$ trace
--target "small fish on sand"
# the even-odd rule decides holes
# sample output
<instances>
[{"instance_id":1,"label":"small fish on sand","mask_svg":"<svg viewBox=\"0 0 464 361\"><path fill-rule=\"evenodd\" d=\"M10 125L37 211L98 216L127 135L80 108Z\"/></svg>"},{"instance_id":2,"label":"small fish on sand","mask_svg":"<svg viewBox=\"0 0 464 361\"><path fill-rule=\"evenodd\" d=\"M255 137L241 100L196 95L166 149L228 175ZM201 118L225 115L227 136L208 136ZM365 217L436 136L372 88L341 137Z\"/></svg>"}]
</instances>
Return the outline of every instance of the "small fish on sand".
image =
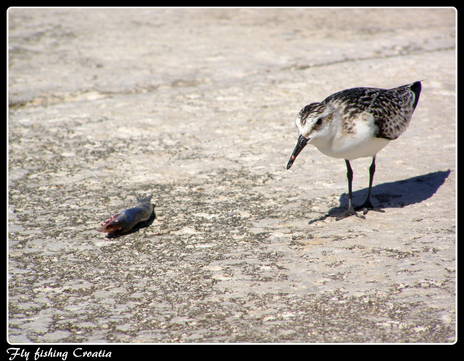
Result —
<instances>
[{"instance_id":1,"label":"small fish on sand","mask_svg":"<svg viewBox=\"0 0 464 361\"><path fill-rule=\"evenodd\" d=\"M156 217L154 204L151 203L152 196L151 195L147 197L138 199L138 203L135 207L126 209L114 215L103 222L101 224L97 229L97 231L107 233L107 238L114 238L132 233L137 231L141 228L147 227L151 225Z\"/></svg>"}]
</instances>

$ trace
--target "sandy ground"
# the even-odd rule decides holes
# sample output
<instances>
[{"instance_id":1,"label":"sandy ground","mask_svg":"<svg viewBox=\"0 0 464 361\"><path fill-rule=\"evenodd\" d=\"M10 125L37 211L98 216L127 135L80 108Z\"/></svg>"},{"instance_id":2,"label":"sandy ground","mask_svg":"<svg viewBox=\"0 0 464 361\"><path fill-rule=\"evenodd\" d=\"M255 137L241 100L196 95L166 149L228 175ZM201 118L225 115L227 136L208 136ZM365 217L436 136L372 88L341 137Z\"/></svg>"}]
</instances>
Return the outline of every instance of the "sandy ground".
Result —
<instances>
[{"instance_id":1,"label":"sandy ground","mask_svg":"<svg viewBox=\"0 0 464 361\"><path fill-rule=\"evenodd\" d=\"M15 343L189 343L246 342L453 343L456 339L456 25L454 9L193 9L171 8L113 9L8 9L9 118L8 123L8 273L8 341ZM373 202L386 212L369 212L364 219L352 217L337 222L332 215L347 205L345 162L327 157L308 145L289 171L284 168L298 136L293 122L302 105L321 100L336 91L357 86L394 87L423 79L423 92L408 131L378 154ZM150 227L110 241L95 229L108 216L135 204L136 196L153 194L157 218ZM362 201L367 191L369 158L353 161L355 204Z\"/></svg>"}]
</instances>

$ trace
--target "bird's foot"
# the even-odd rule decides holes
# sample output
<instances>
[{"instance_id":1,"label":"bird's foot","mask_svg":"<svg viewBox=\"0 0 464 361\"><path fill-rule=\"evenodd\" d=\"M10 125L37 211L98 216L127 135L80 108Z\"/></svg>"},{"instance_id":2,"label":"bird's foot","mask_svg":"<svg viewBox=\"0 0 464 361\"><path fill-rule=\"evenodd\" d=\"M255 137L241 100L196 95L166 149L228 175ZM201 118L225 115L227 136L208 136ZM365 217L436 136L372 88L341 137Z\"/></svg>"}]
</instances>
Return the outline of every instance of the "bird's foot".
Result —
<instances>
[{"instance_id":1,"label":"bird's foot","mask_svg":"<svg viewBox=\"0 0 464 361\"><path fill-rule=\"evenodd\" d=\"M343 219L354 215L355 216L359 218L365 219L365 216L363 215L358 214L356 209L352 207L350 207L344 212L338 216L336 217L336 221L342 220Z\"/></svg>"},{"instance_id":2,"label":"bird's foot","mask_svg":"<svg viewBox=\"0 0 464 361\"><path fill-rule=\"evenodd\" d=\"M383 209L379 208L375 208L370 201L371 200L366 200L363 204L354 208L356 212L357 211L362 211L363 215L366 215L370 210L383 213L385 212Z\"/></svg>"}]
</instances>

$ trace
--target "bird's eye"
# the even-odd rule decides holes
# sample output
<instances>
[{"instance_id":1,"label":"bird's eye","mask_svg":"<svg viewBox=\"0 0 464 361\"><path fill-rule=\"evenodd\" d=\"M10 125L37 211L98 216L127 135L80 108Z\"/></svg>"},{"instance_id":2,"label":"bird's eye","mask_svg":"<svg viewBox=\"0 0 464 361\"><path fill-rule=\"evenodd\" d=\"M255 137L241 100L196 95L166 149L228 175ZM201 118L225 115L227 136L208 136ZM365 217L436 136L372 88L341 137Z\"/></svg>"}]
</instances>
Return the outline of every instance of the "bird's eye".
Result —
<instances>
[{"instance_id":1,"label":"bird's eye","mask_svg":"<svg viewBox=\"0 0 464 361\"><path fill-rule=\"evenodd\" d=\"M323 118L319 118L316 122L315 124L316 126L320 126L321 125L323 120L321 119Z\"/></svg>"}]
</instances>

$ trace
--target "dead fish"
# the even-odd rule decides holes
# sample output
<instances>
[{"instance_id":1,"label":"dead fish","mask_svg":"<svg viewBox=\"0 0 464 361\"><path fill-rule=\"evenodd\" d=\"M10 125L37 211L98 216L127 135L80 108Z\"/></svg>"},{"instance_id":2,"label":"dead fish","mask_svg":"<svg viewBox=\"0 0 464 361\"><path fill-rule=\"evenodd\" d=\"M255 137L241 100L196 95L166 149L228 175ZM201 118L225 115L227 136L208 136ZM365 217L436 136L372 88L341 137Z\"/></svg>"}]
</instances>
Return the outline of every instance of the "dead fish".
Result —
<instances>
[{"instance_id":1,"label":"dead fish","mask_svg":"<svg viewBox=\"0 0 464 361\"><path fill-rule=\"evenodd\" d=\"M154 208L155 207L151 202L152 197L151 195L147 197L138 199L138 205L132 208L126 209L104 221L96 231L107 233L107 238L113 238L128 234L135 232L141 228L147 227L152 224L156 216Z\"/></svg>"}]
</instances>

